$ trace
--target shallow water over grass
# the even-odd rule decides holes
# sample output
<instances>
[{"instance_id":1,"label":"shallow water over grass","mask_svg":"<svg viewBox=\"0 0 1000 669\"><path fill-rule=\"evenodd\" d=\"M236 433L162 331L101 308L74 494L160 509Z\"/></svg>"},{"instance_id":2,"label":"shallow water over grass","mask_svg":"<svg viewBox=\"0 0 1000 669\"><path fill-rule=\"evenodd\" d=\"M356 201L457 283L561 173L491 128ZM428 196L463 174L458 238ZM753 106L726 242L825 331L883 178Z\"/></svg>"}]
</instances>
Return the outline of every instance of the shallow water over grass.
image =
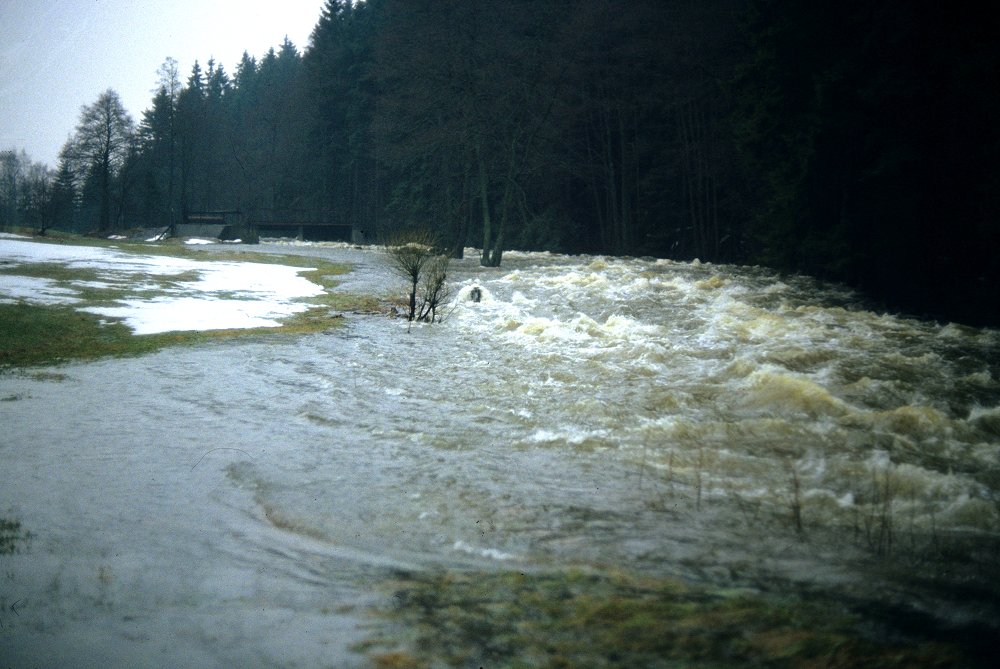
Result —
<instances>
[{"instance_id":1,"label":"shallow water over grass","mask_svg":"<svg viewBox=\"0 0 1000 669\"><path fill-rule=\"evenodd\" d=\"M17 519L34 538L22 552L0 558L9 576L0 595L30 603L2 619L16 659L31 658L34 648L52 647L42 659L65 660L84 650L115 665L149 655L190 665L348 666L376 662L391 666L572 666L595 647L612 667L634 660L725 666L736 657L772 666L801 666L830 657L892 666L890 649L907 648L910 663L973 662L997 617L998 494L1000 490L1000 337L997 332L923 323L864 311L843 291L754 269L649 261L511 254L501 270L482 270L470 258L452 269L454 303L442 325L408 327L397 320L358 315L331 333L233 341L59 368L62 379L10 374L0 377L1 457L12 481L0 491L0 515ZM357 264L343 291L401 293L378 253L323 245L264 247ZM664 621L691 631L659 644L649 636ZM595 633L588 625L604 617L618 621ZM479 304L463 299L475 284L484 294Z\"/></svg>"}]
</instances>

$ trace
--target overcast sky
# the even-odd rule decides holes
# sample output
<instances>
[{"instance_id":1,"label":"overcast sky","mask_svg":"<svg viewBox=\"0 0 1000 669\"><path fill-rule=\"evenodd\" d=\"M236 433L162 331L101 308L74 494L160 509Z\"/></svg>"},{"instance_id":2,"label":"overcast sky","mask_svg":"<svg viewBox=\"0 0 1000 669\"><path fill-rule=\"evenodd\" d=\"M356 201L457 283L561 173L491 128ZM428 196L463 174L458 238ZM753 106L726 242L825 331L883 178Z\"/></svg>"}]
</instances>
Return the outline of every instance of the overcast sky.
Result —
<instances>
[{"instance_id":1,"label":"overcast sky","mask_svg":"<svg viewBox=\"0 0 1000 669\"><path fill-rule=\"evenodd\" d=\"M93 103L106 88L114 88L137 123L150 105L157 80L157 70L169 55L178 61L182 82L186 81L196 58L203 66L211 56L232 76L244 50L258 59L287 36L302 52L325 4L324 0L0 0L0 149L24 149L32 160L56 166L58 152L78 123L81 106Z\"/></svg>"}]
</instances>

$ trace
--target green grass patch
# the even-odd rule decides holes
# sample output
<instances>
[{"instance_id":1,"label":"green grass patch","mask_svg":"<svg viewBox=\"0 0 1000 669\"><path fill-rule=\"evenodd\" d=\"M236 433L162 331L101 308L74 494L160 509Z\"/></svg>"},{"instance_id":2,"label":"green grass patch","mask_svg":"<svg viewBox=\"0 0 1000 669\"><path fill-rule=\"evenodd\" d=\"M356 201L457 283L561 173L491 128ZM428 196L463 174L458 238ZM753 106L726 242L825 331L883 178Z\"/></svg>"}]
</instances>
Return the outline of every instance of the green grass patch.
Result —
<instances>
[{"instance_id":1,"label":"green grass patch","mask_svg":"<svg viewBox=\"0 0 1000 669\"><path fill-rule=\"evenodd\" d=\"M204 339L203 333L168 333L161 335L134 336L128 327L119 322L108 322L104 317L79 311L67 306L26 305L22 304L0 304L0 367L22 367L114 356L138 355L151 352L166 346Z\"/></svg>"},{"instance_id":2,"label":"green grass patch","mask_svg":"<svg viewBox=\"0 0 1000 669\"><path fill-rule=\"evenodd\" d=\"M65 363L75 360L90 360L108 357L136 356L151 353L167 347L189 345L239 337L316 333L343 324L343 318L321 305L285 319L280 327L194 331L179 331L137 336L125 325L102 316L78 311L70 307L15 304L0 304L0 369Z\"/></svg>"},{"instance_id":3,"label":"green grass patch","mask_svg":"<svg viewBox=\"0 0 1000 669\"><path fill-rule=\"evenodd\" d=\"M92 268L76 268L58 263L41 263L26 262L0 265L0 274L49 279L68 282L77 281L106 281L104 273Z\"/></svg>"},{"instance_id":4,"label":"green grass patch","mask_svg":"<svg viewBox=\"0 0 1000 669\"><path fill-rule=\"evenodd\" d=\"M394 607L378 612L386 624L382 631L360 647L377 667L419 668L481 666L497 669L593 667L597 669L759 666L763 667L866 667L885 668L962 666L962 655L956 647L934 642L885 643L863 636L861 621L832 602L695 588L672 579L642 579L619 574L601 575L576 572L535 575L516 573L446 573L408 575L392 583Z\"/></svg>"}]
</instances>

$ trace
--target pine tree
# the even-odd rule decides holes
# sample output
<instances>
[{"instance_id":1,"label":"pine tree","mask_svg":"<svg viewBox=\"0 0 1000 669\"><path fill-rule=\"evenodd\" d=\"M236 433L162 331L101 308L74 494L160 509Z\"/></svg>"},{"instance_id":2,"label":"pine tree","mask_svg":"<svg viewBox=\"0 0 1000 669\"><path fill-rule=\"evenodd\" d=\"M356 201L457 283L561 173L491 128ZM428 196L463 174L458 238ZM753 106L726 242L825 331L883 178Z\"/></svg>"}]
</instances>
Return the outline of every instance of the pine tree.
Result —
<instances>
[{"instance_id":1,"label":"pine tree","mask_svg":"<svg viewBox=\"0 0 1000 669\"><path fill-rule=\"evenodd\" d=\"M373 239L378 233L380 215L382 211L383 176L375 159L381 149L372 131L376 100L375 83L372 76L376 34L384 17L383 0L354 3L344 0L328 0L311 37L310 46L303 59L305 100L308 105L309 146L306 158L310 168L306 172L312 192L312 205L328 211L337 222L352 224L356 232Z\"/></svg>"},{"instance_id":2,"label":"pine tree","mask_svg":"<svg viewBox=\"0 0 1000 669\"><path fill-rule=\"evenodd\" d=\"M76 231L76 212L78 208L78 189L74 173L66 156L64 150L60 155L59 161L51 193L51 209L53 225L57 227L73 231Z\"/></svg>"},{"instance_id":3,"label":"pine tree","mask_svg":"<svg viewBox=\"0 0 1000 669\"><path fill-rule=\"evenodd\" d=\"M165 150L167 154L167 158L165 167L167 176L167 220L171 230L176 223L177 197L175 186L177 173L178 135L178 116L177 112L180 93L182 89L176 60L169 56L158 70L159 89L165 98L160 102L161 113L161 121L165 121Z\"/></svg>"},{"instance_id":4,"label":"pine tree","mask_svg":"<svg viewBox=\"0 0 1000 669\"><path fill-rule=\"evenodd\" d=\"M199 63L196 59L185 87L179 92L177 104L177 149L179 160L178 172L180 184L181 218L185 218L190 210L200 205L200 191L197 187L197 175L203 170L202 166L204 153L202 141L205 130L205 113L206 101L204 77Z\"/></svg>"}]
</instances>

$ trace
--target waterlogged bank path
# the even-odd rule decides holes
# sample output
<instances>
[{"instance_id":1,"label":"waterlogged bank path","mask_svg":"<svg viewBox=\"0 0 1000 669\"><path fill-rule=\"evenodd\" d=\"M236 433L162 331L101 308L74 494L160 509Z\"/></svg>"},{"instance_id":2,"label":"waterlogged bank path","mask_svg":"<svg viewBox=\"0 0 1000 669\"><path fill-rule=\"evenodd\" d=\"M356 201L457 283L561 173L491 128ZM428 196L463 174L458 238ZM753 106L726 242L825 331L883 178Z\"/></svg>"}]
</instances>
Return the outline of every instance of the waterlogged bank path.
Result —
<instances>
[{"instance_id":1,"label":"waterlogged bank path","mask_svg":"<svg viewBox=\"0 0 1000 669\"><path fill-rule=\"evenodd\" d=\"M998 615L996 552L1000 520L1000 333L877 315L854 306L850 295L801 279L782 279L756 269L635 260L509 254L501 270L483 270L470 258L453 268L455 301L442 325L407 327L402 321L359 315L329 334L240 340L0 377L0 457L4 471L0 510L34 535L20 553L0 557L0 653L9 664L93 666L364 666L352 647L372 631L367 609L389 596L377 586L396 570L460 569L546 571L577 567L681 578L714 586L825 591L872 609L910 612L948 626L993 625ZM382 294L399 290L378 252L327 246L274 245L258 247L355 263L341 290ZM485 290L480 304L463 299L474 283Z\"/></svg>"}]
</instances>

